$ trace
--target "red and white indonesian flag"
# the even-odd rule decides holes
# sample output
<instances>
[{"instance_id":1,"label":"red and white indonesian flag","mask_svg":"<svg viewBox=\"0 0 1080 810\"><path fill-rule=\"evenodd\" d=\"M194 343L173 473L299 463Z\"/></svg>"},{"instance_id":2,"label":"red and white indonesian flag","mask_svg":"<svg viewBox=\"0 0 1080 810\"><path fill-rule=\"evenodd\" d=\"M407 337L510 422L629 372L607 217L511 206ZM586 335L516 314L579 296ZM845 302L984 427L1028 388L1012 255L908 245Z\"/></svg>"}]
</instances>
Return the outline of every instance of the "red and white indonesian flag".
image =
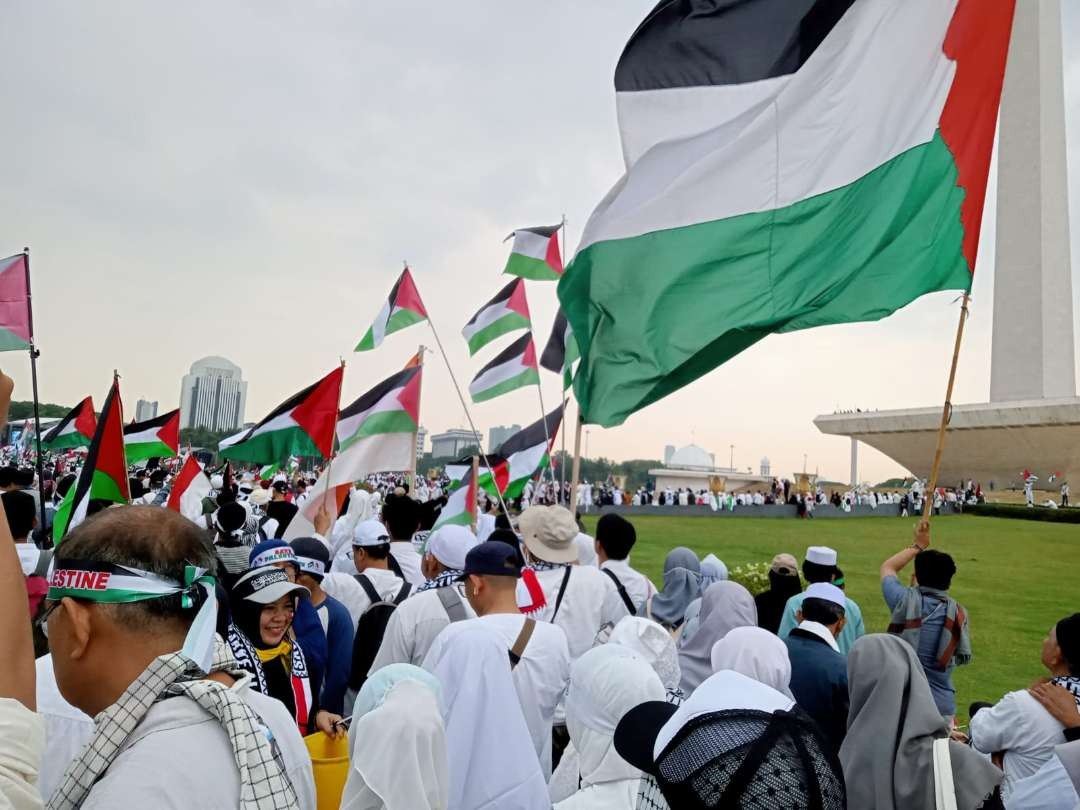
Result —
<instances>
[{"instance_id":1,"label":"red and white indonesian flag","mask_svg":"<svg viewBox=\"0 0 1080 810\"><path fill-rule=\"evenodd\" d=\"M201 464L195 456L189 453L185 458L184 463L176 477L166 504L167 508L174 510L190 520L200 523L203 515L203 500L212 494L211 483Z\"/></svg>"},{"instance_id":2,"label":"red and white indonesian flag","mask_svg":"<svg viewBox=\"0 0 1080 810\"><path fill-rule=\"evenodd\" d=\"M293 518L284 535L286 539L314 535L314 519L323 505L332 517L336 517L346 496L356 482L378 472L398 472L410 469L413 462L416 444L415 437L419 422L419 402L423 365L411 365L377 385L341 411L337 428L338 452L311 490L302 511Z\"/></svg>"}]
</instances>

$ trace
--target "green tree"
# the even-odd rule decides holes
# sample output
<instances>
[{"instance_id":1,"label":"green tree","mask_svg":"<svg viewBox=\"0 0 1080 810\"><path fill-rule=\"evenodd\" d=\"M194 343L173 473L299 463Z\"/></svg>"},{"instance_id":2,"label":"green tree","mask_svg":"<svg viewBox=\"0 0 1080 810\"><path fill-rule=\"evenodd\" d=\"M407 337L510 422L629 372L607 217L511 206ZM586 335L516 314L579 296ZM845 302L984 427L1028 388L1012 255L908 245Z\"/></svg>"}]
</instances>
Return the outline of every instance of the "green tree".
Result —
<instances>
[{"instance_id":1,"label":"green tree","mask_svg":"<svg viewBox=\"0 0 1080 810\"><path fill-rule=\"evenodd\" d=\"M9 410L8 419L12 422L33 418L33 401L11 401ZM39 403L39 411L41 418L59 418L64 416L70 411L72 406L67 406L50 403Z\"/></svg>"}]
</instances>

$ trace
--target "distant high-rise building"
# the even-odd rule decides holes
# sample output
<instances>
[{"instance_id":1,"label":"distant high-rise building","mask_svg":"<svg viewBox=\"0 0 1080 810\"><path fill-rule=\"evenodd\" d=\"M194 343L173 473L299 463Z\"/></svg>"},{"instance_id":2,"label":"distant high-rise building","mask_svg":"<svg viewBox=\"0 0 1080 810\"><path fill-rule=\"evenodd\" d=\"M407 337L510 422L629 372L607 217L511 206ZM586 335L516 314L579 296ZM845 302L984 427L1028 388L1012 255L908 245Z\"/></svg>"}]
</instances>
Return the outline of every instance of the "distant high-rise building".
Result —
<instances>
[{"instance_id":1,"label":"distant high-rise building","mask_svg":"<svg viewBox=\"0 0 1080 810\"><path fill-rule=\"evenodd\" d=\"M770 461L768 457L762 457L760 464L760 473L761 477L771 477L771 465Z\"/></svg>"},{"instance_id":2,"label":"distant high-rise building","mask_svg":"<svg viewBox=\"0 0 1080 810\"><path fill-rule=\"evenodd\" d=\"M428 432L425 427L419 426L416 435L416 449L417 459L424 455L427 435Z\"/></svg>"},{"instance_id":3,"label":"distant high-rise building","mask_svg":"<svg viewBox=\"0 0 1080 810\"><path fill-rule=\"evenodd\" d=\"M517 424L506 426L500 426L492 427L489 431L489 438L488 449L493 451L509 438L521 430L521 426Z\"/></svg>"},{"instance_id":4,"label":"distant high-rise building","mask_svg":"<svg viewBox=\"0 0 1080 810\"><path fill-rule=\"evenodd\" d=\"M480 434L464 429L451 429L443 433L432 435L432 455L436 458L446 458L460 456L467 448L479 446L481 439Z\"/></svg>"},{"instance_id":5,"label":"distant high-rise building","mask_svg":"<svg viewBox=\"0 0 1080 810\"><path fill-rule=\"evenodd\" d=\"M135 421L140 422L157 417L159 405L158 401L148 401L144 399L139 399L136 404L135 415Z\"/></svg>"},{"instance_id":6,"label":"distant high-rise building","mask_svg":"<svg viewBox=\"0 0 1080 810\"><path fill-rule=\"evenodd\" d=\"M670 465L672 457L676 453L676 448L672 445L666 445L664 449L664 465Z\"/></svg>"},{"instance_id":7,"label":"distant high-rise building","mask_svg":"<svg viewBox=\"0 0 1080 810\"><path fill-rule=\"evenodd\" d=\"M182 428L203 428L216 431L237 430L242 426L244 419L247 384L241 377L241 369L230 361L218 356L209 356L192 363L190 373L183 377L180 406Z\"/></svg>"}]
</instances>

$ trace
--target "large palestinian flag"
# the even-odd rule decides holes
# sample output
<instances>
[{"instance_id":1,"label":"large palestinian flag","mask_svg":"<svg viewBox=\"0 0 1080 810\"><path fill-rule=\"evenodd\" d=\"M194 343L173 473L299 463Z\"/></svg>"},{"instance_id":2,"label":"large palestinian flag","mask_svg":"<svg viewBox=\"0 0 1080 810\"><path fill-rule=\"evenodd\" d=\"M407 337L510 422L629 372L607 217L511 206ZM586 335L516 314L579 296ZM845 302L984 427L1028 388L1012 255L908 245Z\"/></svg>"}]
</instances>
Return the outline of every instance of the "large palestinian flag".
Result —
<instances>
[{"instance_id":1,"label":"large palestinian flag","mask_svg":"<svg viewBox=\"0 0 1080 810\"><path fill-rule=\"evenodd\" d=\"M557 313L552 332L540 358L540 366L555 373L561 373L563 377L563 391L571 386L573 378L572 368L575 361L579 359L580 355L573 331L561 309Z\"/></svg>"},{"instance_id":2,"label":"large palestinian flag","mask_svg":"<svg viewBox=\"0 0 1080 810\"><path fill-rule=\"evenodd\" d=\"M60 450L89 446L93 438L97 422L93 407L92 397L87 397L74 408L42 436L41 447L45 450Z\"/></svg>"},{"instance_id":3,"label":"large palestinian flag","mask_svg":"<svg viewBox=\"0 0 1080 810\"><path fill-rule=\"evenodd\" d=\"M156 457L172 457L178 455L180 413L178 409L151 419L127 425L124 429L124 439L128 464Z\"/></svg>"},{"instance_id":4,"label":"large palestinian flag","mask_svg":"<svg viewBox=\"0 0 1080 810\"><path fill-rule=\"evenodd\" d=\"M0 259L0 351L29 349L31 345L31 332L26 257L23 253Z\"/></svg>"},{"instance_id":5,"label":"large palestinian flag","mask_svg":"<svg viewBox=\"0 0 1080 810\"><path fill-rule=\"evenodd\" d=\"M335 422L337 418L343 374L343 369L338 367L324 378L286 400L254 427L223 440L218 447L222 458L261 464L273 463L292 455L330 457L333 447Z\"/></svg>"},{"instance_id":6,"label":"large palestinian flag","mask_svg":"<svg viewBox=\"0 0 1080 810\"><path fill-rule=\"evenodd\" d=\"M512 436L496 449L495 453L504 460L501 469L497 470L495 477L503 496L509 500L520 496L528 480L538 472L550 466L550 450L562 422L564 406L560 404L558 408Z\"/></svg>"},{"instance_id":7,"label":"large palestinian flag","mask_svg":"<svg viewBox=\"0 0 1080 810\"><path fill-rule=\"evenodd\" d=\"M1015 0L745 0L739 3L660 2L629 40L614 74L626 173L599 204L586 226L578 253L559 284L560 299L583 354L574 387L585 421L610 426L703 375L771 333L829 324L881 319L929 291L970 289Z\"/></svg>"},{"instance_id":8,"label":"large palestinian flag","mask_svg":"<svg viewBox=\"0 0 1080 810\"><path fill-rule=\"evenodd\" d=\"M77 480L71 487L58 508L53 521L53 543L59 543L70 529L75 527L86 518L89 505L92 500L105 500L117 503L127 503L130 498L123 432L123 417L118 382L114 379L88 450L86 460Z\"/></svg>"},{"instance_id":9,"label":"large palestinian flag","mask_svg":"<svg viewBox=\"0 0 1080 810\"><path fill-rule=\"evenodd\" d=\"M491 300L480 309L463 329L463 334L469 346L470 355L474 355L483 347L499 337L515 330L532 328L526 296L525 281L519 278L507 285Z\"/></svg>"},{"instance_id":10,"label":"large palestinian flag","mask_svg":"<svg viewBox=\"0 0 1080 810\"><path fill-rule=\"evenodd\" d=\"M511 344L483 368L470 383L469 390L474 402L482 402L531 384L540 384L536 352L530 331Z\"/></svg>"},{"instance_id":11,"label":"large palestinian flag","mask_svg":"<svg viewBox=\"0 0 1080 810\"><path fill-rule=\"evenodd\" d=\"M377 472L398 472L412 469L418 426L422 365L411 365L376 385L340 412L337 427L339 451L311 489L302 511L291 522L285 533L286 539L313 534L314 519L320 507L325 506L332 517L337 515L345 496L357 481Z\"/></svg>"},{"instance_id":12,"label":"large palestinian flag","mask_svg":"<svg viewBox=\"0 0 1080 810\"><path fill-rule=\"evenodd\" d=\"M427 319L427 314L411 275L410 270L406 267L394 285L387 299L383 304L372 325L355 348L357 352L371 350L381 345L385 336Z\"/></svg>"},{"instance_id":13,"label":"large palestinian flag","mask_svg":"<svg viewBox=\"0 0 1080 810\"><path fill-rule=\"evenodd\" d=\"M564 271L558 243L558 231L562 228L562 224L553 226L543 226L520 229L513 232L507 239L513 238L512 252L503 273L533 280L558 280Z\"/></svg>"}]
</instances>

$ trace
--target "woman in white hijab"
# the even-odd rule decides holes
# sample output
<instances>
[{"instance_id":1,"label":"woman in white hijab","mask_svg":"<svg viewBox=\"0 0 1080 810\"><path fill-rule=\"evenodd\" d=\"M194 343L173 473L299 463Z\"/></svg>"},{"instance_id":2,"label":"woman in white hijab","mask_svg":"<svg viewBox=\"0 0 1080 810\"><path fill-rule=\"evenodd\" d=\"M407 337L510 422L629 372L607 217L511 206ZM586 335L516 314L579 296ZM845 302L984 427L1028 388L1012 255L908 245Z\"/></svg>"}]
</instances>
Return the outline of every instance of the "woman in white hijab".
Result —
<instances>
[{"instance_id":1,"label":"woman in white hijab","mask_svg":"<svg viewBox=\"0 0 1080 810\"><path fill-rule=\"evenodd\" d=\"M439 683L430 673L409 664L393 664L381 669L365 682L358 695L349 732L350 768L340 807L344 810L443 810L447 807L449 783L446 738L439 702Z\"/></svg>"},{"instance_id":2,"label":"woman in white hijab","mask_svg":"<svg viewBox=\"0 0 1080 810\"><path fill-rule=\"evenodd\" d=\"M481 624L456 628L453 643L441 645L424 660L424 668L435 676L441 685L449 756L450 788L449 810L550 810L547 785L512 682L508 650L499 637Z\"/></svg>"},{"instance_id":3,"label":"woman in white hijab","mask_svg":"<svg viewBox=\"0 0 1080 810\"><path fill-rule=\"evenodd\" d=\"M711 661L713 672L732 670L773 688L785 696L794 699L790 690L791 666L787 645L775 635L759 627L740 627L732 630L712 646Z\"/></svg>"},{"instance_id":4,"label":"woman in white hijab","mask_svg":"<svg viewBox=\"0 0 1080 810\"><path fill-rule=\"evenodd\" d=\"M682 671L681 688L688 697L698 685L713 673L711 655L713 645L736 627L757 626L757 612L754 599L744 587L732 581L721 581L712 585L703 595L699 629L680 649L680 666Z\"/></svg>"},{"instance_id":5,"label":"woman in white hijab","mask_svg":"<svg viewBox=\"0 0 1080 810\"><path fill-rule=\"evenodd\" d=\"M628 648L610 643L586 652L572 666L566 704L567 728L579 759L580 790L554 806L556 810L632 810L636 805L642 772L623 759L615 749L613 738L618 721L631 709L643 702L664 700L665 690L659 678L648 663Z\"/></svg>"},{"instance_id":6,"label":"woman in white hijab","mask_svg":"<svg viewBox=\"0 0 1080 810\"><path fill-rule=\"evenodd\" d=\"M668 702L679 704L684 696L679 688L681 673L676 645L670 634L660 625L641 617L627 616L620 620L613 630L608 643L628 648L644 659L655 671L668 693Z\"/></svg>"}]
</instances>

